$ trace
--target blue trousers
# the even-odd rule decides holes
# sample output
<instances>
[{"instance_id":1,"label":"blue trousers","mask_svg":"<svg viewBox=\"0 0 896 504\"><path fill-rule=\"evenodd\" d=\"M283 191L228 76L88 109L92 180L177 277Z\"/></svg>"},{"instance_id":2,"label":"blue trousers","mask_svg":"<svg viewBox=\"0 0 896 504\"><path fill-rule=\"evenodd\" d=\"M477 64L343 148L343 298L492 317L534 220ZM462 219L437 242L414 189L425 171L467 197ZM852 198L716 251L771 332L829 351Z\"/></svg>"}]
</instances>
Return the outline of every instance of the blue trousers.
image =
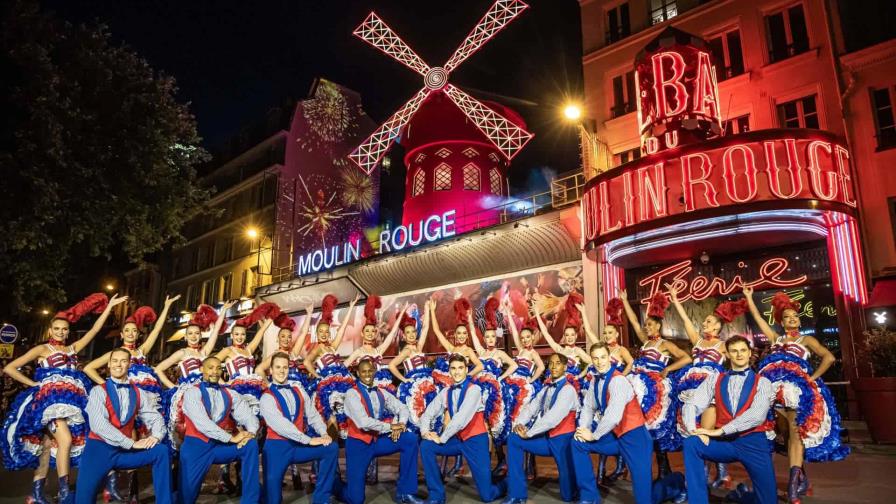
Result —
<instances>
[{"instance_id":1,"label":"blue trousers","mask_svg":"<svg viewBox=\"0 0 896 504\"><path fill-rule=\"evenodd\" d=\"M524 473L524 456L526 452L539 456L552 456L556 463L559 475L560 493L563 501L568 502L573 500L575 491L575 481L573 473L571 444L574 433L563 434L549 438L546 434L531 438L523 438L515 433L511 433L508 439L507 448L508 478L508 496L515 499L528 499L526 475Z\"/></svg>"},{"instance_id":2,"label":"blue trousers","mask_svg":"<svg viewBox=\"0 0 896 504\"><path fill-rule=\"evenodd\" d=\"M82 456L76 486L76 503L81 504L95 504L96 496L102 485L104 479L108 472L114 469L134 469L148 465L152 466L155 501L162 504L171 504L172 500L171 489L171 462L168 446L161 443L148 450L128 450L113 446L101 441L88 438Z\"/></svg>"},{"instance_id":3,"label":"blue trousers","mask_svg":"<svg viewBox=\"0 0 896 504\"><path fill-rule=\"evenodd\" d=\"M446 498L445 489L437 456L451 456L462 455L466 460L481 500L485 502L489 502L498 498L504 493L505 489L503 482L497 485L492 484L488 434L483 433L462 441L457 435L442 444L425 439L420 446L421 457L424 467L424 474L429 493L428 502L444 502Z\"/></svg>"},{"instance_id":4,"label":"blue trousers","mask_svg":"<svg viewBox=\"0 0 896 504\"><path fill-rule=\"evenodd\" d=\"M757 499L760 504L773 504L777 501L775 476L772 456L765 434L760 432L743 435L732 440L723 440L711 439L706 446L696 435L685 438L683 447L686 478L689 502L699 504L708 502L707 478L704 461L727 463L741 462L750 476Z\"/></svg>"},{"instance_id":5,"label":"blue trousers","mask_svg":"<svg viewBox=\"0 0 896 504\"><path fill-rule=\"evenodd\" d=\"M362 504L365 499L365 485L366 471L372 459L382 456L400 452L400 463L396 495L416 495L418 487L417 473L418 465L419 437L414 433L407 431L402 433L397 442L392 441L388 435L381 435L369 444L350 437L345 440L346 474L346 487L344 491L344 500L350 504Z\"/></svg>"},{"instance_id":6,"label":"blue trousers","mask_svg":"<svg viewBox=\"0 0 896 504\"><path fill-rule=\"evenodd\" d=\"M267 439L262 450L262 459L264 470L264 502L271 504L279 504L282 500L282 494L281 485L286 471L291 464L319 461L316 484L312 498L313 504L329 504L336 477L336 467L338 460L339 447L335 441L326 446L315 446L303 445L293 441L276 439Z\"/></svg>"},{"instance_id":7,"label":"blue trousers","mask_svg":"<svg viewBox=\"0 0 896 504\"><path fill-rule=\"evenodd\" d=\"M221 464L241 461L242 496L239 501L244 504L256 504L260 501L259 462L259 451L258 444L255 439L251 439L241 448L237 448L237 444L219 442L215 440L203 441L195 437L187 436L181 446L179 460L179 489L181 502L185 504L192 504L197 500L203 479L212 464Z\"/></svg>"},{"instance_id":8,"label":"blue trousers","mask_svg":"<svg viewBox=\"0 0 896 504\"><path fill-rule=\"evenodd\" d=\"M652 475L651 458L653 441L645 427L641 426L626 433L618 438L611 432L594 441L588 442L573 440L572 445L572 457L575 476L580 493L579 500L600 503L601 497L597 487L595 475L590 453L598 453L602 455L621 456L629 468L632 480L634 497L637 504L649 504L651 500L651 485Z\"/></svg>"}]
</instances>

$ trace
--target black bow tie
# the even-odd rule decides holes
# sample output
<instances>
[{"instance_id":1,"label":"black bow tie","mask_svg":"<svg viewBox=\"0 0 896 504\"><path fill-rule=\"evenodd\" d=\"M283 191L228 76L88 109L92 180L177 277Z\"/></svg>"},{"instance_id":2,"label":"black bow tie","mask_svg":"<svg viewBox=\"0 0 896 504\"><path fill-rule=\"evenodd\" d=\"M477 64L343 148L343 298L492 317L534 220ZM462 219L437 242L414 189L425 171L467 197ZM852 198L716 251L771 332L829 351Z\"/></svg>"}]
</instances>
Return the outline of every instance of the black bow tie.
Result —
<instances>
[{"instance_id":1,"label":"black bow tie","mask_svg":"<svg viewBox=\"0 0 896 504\"><path fill-rule=\"evenodd\" d=\"M749 368L741 371L730 370L729 375L734 376L745 376L750 372Z\"/></svg>"},{"instance_id":2,"label":"black bow tie","mask_svg":"<svg viewBox=\"0 0 896 504\"><path fill-rule=\"evenodd\" d=\"M205 382L205 384L206 388L215 389L219 389L220 387L220 385L215 383Z\"/></svg>"},{"instance_id":3,"label":"black bow tie","mask_svg":"<svg viewBox=\"0 0 896 504\"><path fill-rule=\"evenodd\" d=\"M458 384L455 384L451 386L451 390L457 390L461 389L464 384L462 383Z\"/></svg>"},{"instance_id":4,"label":"black bow tie","mask_svg":"<svg viewBox=\"0 0 896 504\"><path fill-rule=\"evenodd\" d=\"M121 383L113 382L116 388L119 389L128 389L132 386L128 383Z\"/></svg>"},{"instance_id":5,"label":"black bow tie","mask_svg":"<svg viewBox=\"0 0 896 504\"><path fill-rule=\"evenodd\" d=\"M272 384L272 387L278 389L290 389L291 387L291 385L287 384L278 384L274 383L276 384Z\"/></svg>"},{"instance_id":6,"label":"black bow tie","mask_svg":"<svg viewBox=\"0 0 896 504\"><path fill-rule=\"evenodd\" d=\"M371 393L376 392L378 388L376 385L372 386L366 386L365 384L365 387L369 393Z\"/></svg>"}]
</instances>

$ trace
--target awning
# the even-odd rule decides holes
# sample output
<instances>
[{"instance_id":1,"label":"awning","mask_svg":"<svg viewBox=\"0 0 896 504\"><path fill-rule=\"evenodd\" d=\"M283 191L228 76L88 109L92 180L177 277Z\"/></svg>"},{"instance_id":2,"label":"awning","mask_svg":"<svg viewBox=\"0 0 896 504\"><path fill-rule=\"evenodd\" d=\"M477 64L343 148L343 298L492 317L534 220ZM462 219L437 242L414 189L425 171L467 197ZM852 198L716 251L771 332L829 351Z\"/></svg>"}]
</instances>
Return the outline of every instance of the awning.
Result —
<instances>
[{"instance_id":1,"label":"awning","mask_svg":"<svg viewBox=\"0 0 896 504\"><path fill-rule=\"evenodd\" d=\"M896 278L884 278L876 281L873 288L868 302L865 306L865 308L888 306L896 306Z\"/></svg>"}]
</instances>

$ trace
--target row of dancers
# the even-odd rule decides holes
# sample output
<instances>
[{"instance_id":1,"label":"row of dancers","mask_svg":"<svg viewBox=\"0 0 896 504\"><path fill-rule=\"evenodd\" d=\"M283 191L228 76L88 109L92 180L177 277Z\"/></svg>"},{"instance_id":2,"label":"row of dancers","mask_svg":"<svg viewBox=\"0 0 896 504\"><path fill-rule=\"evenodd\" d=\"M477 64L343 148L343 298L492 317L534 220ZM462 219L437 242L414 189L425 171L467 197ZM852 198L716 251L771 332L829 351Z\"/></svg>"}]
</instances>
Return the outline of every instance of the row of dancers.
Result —
<instances>
[{"instance_id":1,"label":"row of dancers","mask_svg":"<svg viewBox=\"0 0 896 504\"><path fill-rule=\"evenodd\" d=\"M565 326L560 341L553 340L543 316L527 305L488 297L477 322L470 302L461 297L453 305L457 323L447 336L440 329L434 300L426 301L421 314L405 304L387 327L376 295L366 299L361 346L344 360L337 351L359 298L352 300L334 335L333 312L339 301L332 295L325 296L315 330L316 342L305 352L314 306L309 306L301 328L275 305L265 302L230 328L231 345L212 355L230 303L217 312L207 305L200 306L185 331L186 348L177 350L152 369L145 358L158 337L168 311L177 298L167 298L160 317L149 307L141 307L121 326L122 347L130 353L127 379L164 420L164 436L138 418L131 438L165 440L166 449L177 449L189 439L189 397L203 378L203 363L210 357L223 364L232 390L256 419L263 418L264 397L272 390L266 375L275 373L274 355L285 355L287 382L302 389L324 423L348 444L353 421L345 398L358 385L349 368L371 369L374 383L407 409L406 432L427 439L429 421L444 425L444 418L426 418L427 408L456 381L451 371L451 359L461 356L482 403L483 424L499 463L494 473L534 470L531 457L517 465L511 440L521 438L520 426L531 431L535 405L544 406L544 385L554 381L534 345L542 337L564 364L564 377L575 392L575 404L586 403L599 371L595 357L576 344L584 332L587 349L602 343L615 373L630 384L658 463L658 481L671 481L665 452L686 449L695 429L688 425L687 404L703 397L700 386L718 379L729 356L720 337L726 325L748 311L774 345L759 365L759 374L771 381L779 434L784 438L791 468L787 496L794 503L809 490L803 462L841 460L849 451L839 441L839 416L821 376L835 358L814 338L800 335L799 305L780 292L772 300L775 319L785 331L780 336L767 324L752 300L752 289L744 289L744 299L720 304L697 331L671 289L650 299L644 324L640 324L624 293L606 303L606 323L599 336L591 329L580 294L568 294L560 321ZM111 366L112 352L96 359L78 372L77 355L101 329L112 308L127 298L95 294L53 318L47 344L35 347L5 367L4 372L31 388L17 396L4 421L3 458L8 470L35 468L32 500L44 503L43 488L50 465L56 465L61 502L71 498L67 472L77 465L88 441L88 394L93 384L106 386L98 370ZM661 337L663 319L670 300L681 317L693 348L690 355ZM100 314L92 329L72 344L66 345L70 325L89 312ZM256 363L255 353L270 325L278 327L278 352ZM625 325L623 312L643 344L636 359L618 342ZM719 423L719 405L711 400L712 407L698 409L701 428L712 429ZM431 330L447 353L431 365L423 349ZM507 326L517 349L513 358L498 346L499 326ZM614 471L606 477L609 481L634 470L628 457L617 455ZM456 465L465 459L474 477L490 465L487 458L456 457ZM724 460L720 460L713 486L730 486ZM404 346L387 364L384 354L400 332ZM107 498L118 498L113 471L106 474ZM39 364L33 380L17 369L34 360ZM821 364L813 373L808 360L813 352L821 357ZM606 456L599 458L598 482L605 478ZM175 366L180 375L176 384L167 379L166 372ZM367 480L375 479L375 464L365 465ZM687 494L683 490L665 496L682 501ZM248 331L257 324L256 334L248 341ZM138 486L132 472L132 494Z\"/></svg>"}]
</instances>

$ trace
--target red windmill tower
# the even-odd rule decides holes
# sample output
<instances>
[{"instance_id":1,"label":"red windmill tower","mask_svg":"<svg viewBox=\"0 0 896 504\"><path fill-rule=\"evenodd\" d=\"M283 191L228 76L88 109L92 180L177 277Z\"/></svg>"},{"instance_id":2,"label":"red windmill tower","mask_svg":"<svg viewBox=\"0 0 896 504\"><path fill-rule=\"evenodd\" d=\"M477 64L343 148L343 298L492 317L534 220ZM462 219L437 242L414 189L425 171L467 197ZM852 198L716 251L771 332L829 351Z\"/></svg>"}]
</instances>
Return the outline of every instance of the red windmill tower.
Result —
<instances>
[{"instance_id":1,"label":"red windmill tower","mask_svg":"<svg viewBox=\"0 0 896 504\"><path fill-rule=\"evenodd\" d=\"M487 209L497 205L497 200L506 195L506 172L509 162L532 137L520 116L510 109L494 103L483 103L448 82L448 75L529 6L520 0L497 0L442 67L430 67L373 12L364 21L353 33L357 36L420 74L424 79L424 87L350 154L349 158L368 174L377 166L393 142L401 135L406 152L404 161L407 168L403 223L407 225L450 210L457 210L459 232L489 219ZM463 215L472 215L465 223Z\"/></svg>"}]
</instances>

